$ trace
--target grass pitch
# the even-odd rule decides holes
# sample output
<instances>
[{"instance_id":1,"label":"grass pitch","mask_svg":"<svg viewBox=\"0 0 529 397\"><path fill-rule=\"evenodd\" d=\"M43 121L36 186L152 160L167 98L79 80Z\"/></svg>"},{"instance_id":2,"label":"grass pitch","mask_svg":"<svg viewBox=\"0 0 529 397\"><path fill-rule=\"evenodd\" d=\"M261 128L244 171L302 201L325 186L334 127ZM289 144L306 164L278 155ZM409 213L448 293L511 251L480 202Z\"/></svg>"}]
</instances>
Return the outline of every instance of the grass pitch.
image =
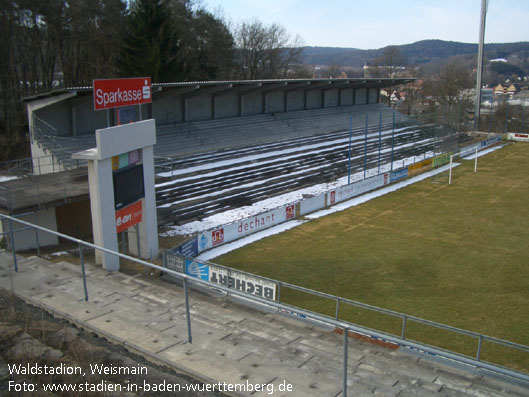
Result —
<instances>
[{"instance_id":1,"label":"grass pitch","mask_svg":"<svg viewBox=\"0 0 529 397\"><path fill-rule=\"evenodd\" d=\"M478 173L474 173L474 161L466 161L454 170L452 185L448 185L448 173L406 187L353 208L312 221L284 233L270 237L216 259L217 263L320 291L522 344L529 345L529 144L515 143L478 159ZM406 337L475 357L477 346L477 339L431 329L413 322L408 322ZM341 306L340 318L400 336L401 320L351 307ZM481 359L529 372L529 353L522 353L484 343ZM293 291L281 290L282 301L334 317L335 302Z\"/></svg>"}]
</instances>

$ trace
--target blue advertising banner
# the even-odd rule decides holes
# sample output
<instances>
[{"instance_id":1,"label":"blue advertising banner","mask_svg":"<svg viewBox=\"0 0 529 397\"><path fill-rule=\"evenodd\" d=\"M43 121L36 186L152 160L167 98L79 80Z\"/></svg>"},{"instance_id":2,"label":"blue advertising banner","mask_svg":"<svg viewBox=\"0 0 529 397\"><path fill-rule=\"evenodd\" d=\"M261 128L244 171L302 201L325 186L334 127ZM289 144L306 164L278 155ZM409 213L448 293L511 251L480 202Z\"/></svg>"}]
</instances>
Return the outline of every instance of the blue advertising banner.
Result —
<instances>
[{"instance_id":1,"label":"blue advertising banner","mask_svg":"<svg viewBox=\"0 0 529 397\"><path fill-rule=\"evenodd\" d=\"M178 253L184 256L189 257L196 257L198 254L198 239L199 238L195 237L193 239L184 243L178 247Z\"/></svg>"},{"instance_id":2,"label":"blue advertising banner","mask_svg":"<svg viewBox=\"0 0 529 397\"><path fill-rule=\"evenodd\" d=\"M408 177L408 169L407 167L400 170L395 171L391 172L390 182L392 183L398 180Z\"/></svg>"},{"instance_id":3,"label":"blue advertising banner","mask_svg":"<svg viewBox=\"0 0 529 397\"><path fill-rule=\"evenodd\" d=\"M187 274L193 277L201 279L206 281L210 281L210 272L209 265L200 263L186 258L186 274Z\"/></svg>"}]
</instances>

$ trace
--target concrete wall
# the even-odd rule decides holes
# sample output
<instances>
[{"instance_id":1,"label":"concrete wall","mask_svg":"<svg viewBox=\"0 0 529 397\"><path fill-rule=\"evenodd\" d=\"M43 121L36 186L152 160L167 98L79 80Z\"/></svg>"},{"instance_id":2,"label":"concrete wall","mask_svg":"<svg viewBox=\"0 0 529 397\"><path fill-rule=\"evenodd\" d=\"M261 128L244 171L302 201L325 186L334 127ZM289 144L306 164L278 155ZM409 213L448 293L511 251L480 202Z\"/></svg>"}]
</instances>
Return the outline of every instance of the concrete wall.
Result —
<instances>
[{"instance_id":1,"label":"concrete wall","mask_svg":"<svg viewBox=\"0 0 529 397\"><path fill-rule=\"evenodd\" d=\"M369 88L369 104L374 104L378 103L378 89L376 88Z\"/></svg>"},{"instance_id":2,"label":"concrete wall","mask_svg":"<svg viewBox=\"0 0 529 397\"><path fill-rule=\"evenodd\" d=\"M196 96L186 99L185 108L186 113L185 116L186 121L197 121L208 120L212 119L213 113L212 104L212 100L211 93L207 95L200 95Z\"/></svg>"},{"instance_id":3,"label":"concrete wall","mask_svg":"<svg viewBox=\"0 0 529 397\"><path fill-rule=\"evenodd\" d=\"M337 89L330 89L328 90L324 90L324 106L325 108L330 107L335 107L339 106L339 94Z\"/></svg>"},{"instance_id":4,"label":"concrete wall","mask_svg":"<svg viewBox=\"0 0 529 397\"><path fill-rule=\"evenodd\" d=\"M287 93L287 111L291 111L302 110L304 109L304 95L303 90L294 90L296 91L291 91Z\"/></svg>"},{"instance_id":5,"label":"concrete wall","mask_svg":"<svg viewBox=\"0 0 529 397\"><path fill-rule=\"evenodd\" d=\"M68 100L66 101L52 104L44 108L35 111L36 116L45 121L56 129L59 136L65 136L71 134L72 126L71 119L70 104Z\"/></svg>"},{"instance_id":6,"label":"concrete wall","mask_svg":"<svg viewBox=\"0 0 529 397\"><path fill-rule=\"evenodd\" d=\"M167 94L162 92L162 93L157 95L152 107L152 111L153 113L152 118L156 119L156 125L162 125L173 124L176 122L182 122L182 102L180 96L174 94L169 91Z\"/></svg>"},{"instance_id":7,"label":"concrete wall","mask_svg":"<svg viewBox=\"0 0 529 397\"><path fill-rule=\"evenodd\" d=\"M99 111L94 111L93 108L92 96L83 96L81 97L74 98L68 101L71 108L70 114L72 130L72 134L73 136L93 133L96 129L104 128L107 127L107 110ZM114 110L110 110L110 121L113 122L115 115Z\"/></svg>"},{"instance_id":8,"label":"concrete wall","mask_svg":"<svg viewBox=\"0 0 529 397\"><path fill-rule=\"evenodd\" d=\"M261 92L254 92L249 94L241 96L241 116L248 116L262 114L263 112L263 96Z\"/></svg>"},{"instance_id":9,"label":"concrete wall","mask_svg":"<svg viewBox=\"0 0 529 397\"><path fill-rule=\"evenodd\" d=\"M359 88L355 90L355 105L362 105L367 104L367 88Z\"/></svg>"},{"instance_id":10,"label":"concrete wall","mask_svg":"<svg viewBox=\"0 0 529 397\"><path fill-rule=\"evenodd\" d=\"M306 93L306 107L307 109L311 109L322 108L323 104L322 91L318 89L319 90L313 89L315 90L307 90Z\"/></svg>"},{"instance_id":11,"label":"concrete wall","mask_svg":"<svg viewBox=\"0 0 529 397\"><path fill-rule=\"evenodd\" d=\"M217 119L233 117L237 117L239 114L239 95L236 93L232 93L214 97L216 98L214 103L215 107L215 113L214 117Z\"/></svg>"},{"instance_id":12,"label":"concrete wall","mask_svg":"<svg viewBox=\"0 0 529 397\"><path fill-rule=\"evenodd\" d=\"M341 106L351 106L353 105L353 101L354 91L351 87L346 89L340 90L340 96Z\"/></svg>"},{"instance_id":13,"label":"concrete wall","mask_svg":"<svg viewBox=\"0 0 529 397\"><path fill-rule=\"evenodd\" d=\"M34 230L15 231L26 228L26 226L12 221L12 226L14 233L15 250L18 252L37 248L37 240ZM57 228L55 212L55 208L36 211L35 215L29 215L16 218L46 228L56 231ZM52 234L39 231L38 234L39 247L58 245L58 237ZM9 222L5 220L2 223L2 230L9 233ZM11 249L10 236L6 240L8 243L8 249Z\"/></svg>"},{"instance_id":14,"label":"concrete wall","mask_svg":"<svg viewBox=\"0 0 529 397\"><path fill-rule=\"evenodd\" d=\"M285 96L283 91L273 91L265 94L265 113L272 113L283 112L285 109Z\"/></svg>"}]
</instances>

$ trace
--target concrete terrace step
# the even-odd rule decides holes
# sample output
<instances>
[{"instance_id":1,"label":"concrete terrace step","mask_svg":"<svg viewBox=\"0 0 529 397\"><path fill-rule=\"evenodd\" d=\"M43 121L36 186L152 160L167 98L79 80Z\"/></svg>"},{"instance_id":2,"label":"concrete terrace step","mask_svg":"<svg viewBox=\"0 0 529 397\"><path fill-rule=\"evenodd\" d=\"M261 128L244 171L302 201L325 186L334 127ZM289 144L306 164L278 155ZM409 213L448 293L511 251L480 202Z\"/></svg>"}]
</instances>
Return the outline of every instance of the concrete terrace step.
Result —
<instances>
[{"instance_id":1,"label":"concrete terrace step","mask_svg":"<svg viewBox=\"0 0 529 397\"><path fill-rule=\"evenodd\" d=\"M342 337L325 329L274 313L263 313L222 297L191 291L190 295L193 344L187 343L187 323L182 289L174 284L165 283L156 278L133 276L117 273L110 274L97 267L87 265L89 301L85 302L77 266L64 262L54 263L35 257L20 259L20 271L15 273L9 269L12 258L8 252L0 251L0 287L10 291L10 277L13 277L14 290L21 298L48 310L148 358L207 381L279 385L285 381L294 387L293 392L274 394L288 396L341 396L343 362ZM348 345L348 394L356 396L378 395L385 396L428 396L432 395L455 396L522 396L527 390L511 384L470 373L429 360L422 356L395 351L350 338ZM265 396L266 390L252 395Z\"/></svg>"}]
</instances>

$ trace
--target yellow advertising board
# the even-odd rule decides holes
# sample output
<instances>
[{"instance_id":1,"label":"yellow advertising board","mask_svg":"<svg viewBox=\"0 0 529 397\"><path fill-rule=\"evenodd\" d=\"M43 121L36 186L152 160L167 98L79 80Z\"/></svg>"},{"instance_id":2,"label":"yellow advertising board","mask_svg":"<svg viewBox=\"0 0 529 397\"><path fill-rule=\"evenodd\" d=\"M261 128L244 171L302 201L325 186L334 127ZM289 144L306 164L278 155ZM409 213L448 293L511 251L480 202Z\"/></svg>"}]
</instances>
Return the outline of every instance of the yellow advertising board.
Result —
<instances>
[{"instance_id":1,"label":"yellow advertising board","mask_svg":"<svg viewBox=\"0 0 529 397\"><path fill-rule=\"evenodd\" d=\"M434 159L430 158L414 164L409 166L408 169L408 175L411 176L421 173L425 168L432 168L433 160Z\"/></svg>"}]
</instances>

